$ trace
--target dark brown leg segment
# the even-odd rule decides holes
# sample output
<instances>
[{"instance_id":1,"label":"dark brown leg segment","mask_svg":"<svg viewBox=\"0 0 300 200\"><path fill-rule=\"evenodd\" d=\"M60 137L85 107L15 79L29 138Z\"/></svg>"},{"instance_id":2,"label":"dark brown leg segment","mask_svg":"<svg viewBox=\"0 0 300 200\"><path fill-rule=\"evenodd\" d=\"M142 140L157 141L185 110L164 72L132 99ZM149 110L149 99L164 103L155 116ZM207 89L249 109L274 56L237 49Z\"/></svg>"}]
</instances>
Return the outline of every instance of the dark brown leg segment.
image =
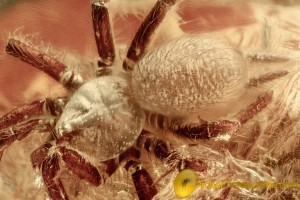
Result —
<instances>
[{"instance_id":1,"label":"dark brown leg segment","mask_svg":"<svg viewBox=\"0 0 300 200\"><path fill-rule=\"evenodd\" d=\"M53 147L53 145L49 143L47 143L34 150L31 154L31 161L33 168L37 168L41 169L42 166L44 161L48 158L48 155L49 149Z\"/></svg>"},{"instance_id":2,"label":"dark brown leg segment","mask_svg":"<svg viewBox=\"0 0 300 200\"><path fill-rule=\"evenodd\" d=\"M101 183L101 178L99 173L97 169L88 162L85 158L75 151L67 148L65 147L59 147L59 151L61 154L62 159L66 164L67 168L80 178L83 179L96 186L99 186Z\"/></svg>"},{"instance_id":3,"label":"dark brown leg segment","mask_svg":"<svg viewBox=\"0 0 300 200\"><path fill-rule=\"evenodd\" d=\"M134 161L130 161L126 163L125 168L128 171L131 167L135 168L135 170L132 174L132 178L139 198L141 200L150 200L157 194L157 190L153 184L153 181L149 173L139 165L140 164Z\"/></svg>"},{"instance_id":4,"label":"dark brown leg segment","mask_svg":"<svg viewBox=\"0 0 300 200\"><path fill-rule=\"evenodd\" d=\"M0 118L0 159L3 150L16 140L21 140L27 136L31 132L35 130L45 131L50 129L52 125L50 121L41 120L37 119L41 116L52 116L54 117L58 115L62 112L62 104L63 99L59 99L55 100L47 98L46 100L36 101L26 104L15 109Z\"/></svg>"},{"instance_id":5,"label":"dark brown leg segment","mask_svg":"<svg viewBox=\"0 0 300 200\"><path fill-rule=\"evenodd\" d=\"M206 170L208 166L200 160L195 158L190 158L186 159L181 156L178 152L170 150L166 142L160 139L154 137L150 134L147 134L145 130L139 137L137 141L138 142L140 147L145 149L149 152L153 154L157 158L161 160L172 167L174 167L180 171L186 168L194 169L195 170L199 172L202 172Z\"/></svg>"},{"instance_id":6,"label":"dark brown leg segment","mask_svg":"<svg viewBox=\"0 0 300 200\"><path fill-rule=\"evenodd\" d=\"M152 185L153 183L153 181L151 177L148 172L144 169L138 169L132 174L132 178L137 192L140 200L151 200L157 193L156 187Z\"/></svg>"},{"instance_id":7,"label":"dark brown leg segment","mask_svg":"<svg viewBox=\"0 0 300 200\"><path fill-rule=\"evenodd\" d=\"M105 75L111 73L107 67L111 66L113 64L115 57L115 52L112 33L110 23L108 10L104 5L102 2L94 2L92 5L92 11L93 25L95 38L99 56L100 57L98 63L99 71L97 72L97 76Z\"/></svg>"},{"instance_id":8,"label":"dark brown leg segment","mask_svg":"<svg viewBox=\"0 0 300 200\"><path fill-rule=\"evenodd\" d=\"M74 72L68 70L68 67L53 57L42 52L35 48L15 39L11 38L8 42L6 47L6 51L8 54L18 58L23 61L44 72L56 80L62 83L67 88L73 87L77 87L82 84L82 79L80 75L75 75Z\"/></svg>"},{"instance_id":9,"label":"dark brown leg segment","mask_svg":"<svg viewBox=\"0 0 300 200\"><path fill-rule=\"evenodd\" d=\"M237 115L238 118L241 124L245 124L247 122L260 112L265 108L267 107L267 106L271 101L273 97L273 92L265 92L257 98L257 100L251 104L245 109L240 111Z\"/></svg>"},{"instance_id":10,"label":"dark brown leg segment","mask_svg":"<svg viewBox=\"0 0 300 200\"><path fill-rule=\"evenodd\" d=\"M47 98L44 100L37 100L19 107L11 111L5 115L0 118L0 130L2 130L6 128L26 120L30 120L31 117L35 117L35 118L42 115L46 115L57 116L61 114L66 98L62 98L54 99Z\"/></svg>"},{"instance_id":11,"label":"dark brown leg segment","mask_svg":"<svg viewBox=\"0 0 300 200\"><path fill-rule=\"evenodd\" d=\"M217 121L215 122L210 122L204 121L198 124L181 125L180 121L178 122L172 122L171 127L171 131L180 136L184 138L195 140L209 139L223 134L227 134L231 135L236 133L239 129L239 127L247 122L264 109L271 101L273 96L273 92L266 92L259 96L256 101L248 105L246 109L240 111L236 116L238 120L237 122L228 120Z\"/></svg>"},{"instance_id":12,"label":"dark brown leg segment","mask_svg":"<svg viewBox=\"0 0 300 200\"><path fill-rule=\"evenodd\" d=\"M104 178L109 177L118 169L122 162L125 162L131 160L138 160L140 157L140 151L137 149L133 147L130 148L118 156L118 157L105 161L102 162L102 166L104 173L105 171L106 177Z\"/></svg>"},{"instance_id":13,"label":"dark brown leg segment","mask_svg":"<svg viewBox=\"0 0 300 200\"><path fill-rule=\"evenodd\" d=\"M10 129L3 131L0 132L0 161L3 152L5 149L6 148L15 141L17 140L21 140L24 138L39 125L39 120L32 120L23 124L17 125Z\"/></svg>"},{"instance_id":14,"label":"dark brown leg segment","mask_svg":"<svg viewBox=\"0 0 300 200\"><path fill-rule=\"evenodd\" d=\"M234 135L239 129L240 125L240 123L236 121L224 120L221 121L210 122L204 121L198 124L181 125L179 124L173 123L171 127L171 131L180 136L188 139L197 140L209 139L224 134Z\"/></svg>"},{"instance_id":15,"label":"dark brown leg segment","mask_svg":"<svg viewBox=\"0 0 300 200\"><path fill-rule=\"evenodd\" d=\"M0 118L0 129L4 129L12 125L16 124L21 121L26 120L26 118L33 116L37 116L43 114L43 108L45 101L41 101L37 100L19 107L13 110Z\"/></svg>"},{"instance_id":16,"label":"dark brown leg segment","mask_svg":"<svg viewBox=\"0 0 300 200\"><path fill-rule=\"evenodd\" d=\"M53 154L53 155L45 160L42 164L42 174L44 182L48 190L48 193L51 199L54 200L67 200L69 199L66 193L61 181L58 177L59 169L60 171L58 155L57 154Z\"/></svg>"},{"instance_id":17,"label":"dark brown leg segment","mask_svg":"<svg viewBox=\"0 0 300 200\"><path fill-rule=\"evenodd\" d=\"M66 193L63 185L59 177L59 170L60 172L59 161L60 157L65 163L67 168L74 174L80 178L83 179L96 186L100 185L101 181L101 178L98 170L87 161L78 153L73 150L60 146L55 148L51 143L46 143L34 151L31 155L31 159L33 167L37 167L42 170L42 174L44 182L48 190L49 197L54 200L65 200L69 198ZM50 149L52 149L56 152L50 156L49 155Z\"/></svg>"},{"instance_id":18,"label":"dark brown leg segment","mask_svg":"<svg viewBox=\"0 0 300 200\"><path fill-rule=\"evenodd\" d=\"M123 66L124 70L129 71L133 70L135 63L143 56L153 34L163 20L167 12L170 8L172 6L176 3L177 0L158 0L139 28L129 48L127 53L126 58L123 63Z\"/></svg>"},{"instance_id":19,"label":"dark brown leg segment","mask_svg":"<svg viewBox=\"0 0 300 200\"><path fill-rule=\"evenodd\" d=\"M275 63L286 62L290 60L290 58L289 57L274 53L268 52L256 52L251 54L250 54L247 56L250 61L254 62L271 63Z\"/></svg>"},{"instance_id":20,"label":"dark brown leg segment","mask_svg":"<svg viewBox=\"0 0 300 200\"><path fill-rule=\"evenodd\" d=\"M256 87L267 82L269 82L282 77L288 74L290 72L282 70L284 71L279 71L265 74L260 76L257 78L251 78L249 81L247 86L250 87Z\"/></svg>"}]
</instances>

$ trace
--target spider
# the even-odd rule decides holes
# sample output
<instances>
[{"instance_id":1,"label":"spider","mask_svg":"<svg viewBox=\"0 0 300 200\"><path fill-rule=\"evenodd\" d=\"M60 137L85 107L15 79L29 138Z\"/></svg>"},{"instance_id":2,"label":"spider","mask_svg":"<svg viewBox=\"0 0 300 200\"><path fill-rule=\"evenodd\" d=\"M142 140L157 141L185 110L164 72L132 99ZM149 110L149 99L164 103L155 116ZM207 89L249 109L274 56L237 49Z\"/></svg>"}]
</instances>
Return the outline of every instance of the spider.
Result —
<instances>
[{"instance_id":1,"label":"spider","mask_svg":"<svg viewBox=\"0 0 300 200\"><path fill-rule=\"evenodd\" d=\"M196 144L205 140L219 140L238 133L239 128L264 109L272 101L273 93L268 91L258 95L257 99L232 114L215 119L208 114L224 110L235 102L250 89L286 75L287 71L277 71L254 77L247 81L247 70L249 63L278 63L287 62L290 58L276 54L258 53L245 55L224 39L206 35L188 35L166 42L150 52L146 52L152 36L164 18L169 9L176 4L177 0L161 0L156 3L139 28L129 48L123 64L124 71L120 72L116 70L114 65L115 53L108 12L103 2L93 2L92 13L95 37L99 58L96 72L97 78L88 81L51 56L41 52L33 47L13 38L9 40L6 49L7 53L16 57L45 72L71 91L74 91L72 95L54 99L48 98L31 102L13 110L0 119L0 136L1 154L14 141L21 140L34 131L49 131L53 132L48 142L33 152L31 157L33 167L39 168L50 198L55 199L69 199L68 195L60 178L60 169L62 162L70 172L93 185L99 186L122 165L127 171L132 172L132 177L139 199L151 199L158 193L152 178L140 160L144 152L148 152L174 169L192 168L199 172L207 170L207 165L199 159L181 157L180 153L172 149L170 143Z\"/></svg>"}]
</instances>

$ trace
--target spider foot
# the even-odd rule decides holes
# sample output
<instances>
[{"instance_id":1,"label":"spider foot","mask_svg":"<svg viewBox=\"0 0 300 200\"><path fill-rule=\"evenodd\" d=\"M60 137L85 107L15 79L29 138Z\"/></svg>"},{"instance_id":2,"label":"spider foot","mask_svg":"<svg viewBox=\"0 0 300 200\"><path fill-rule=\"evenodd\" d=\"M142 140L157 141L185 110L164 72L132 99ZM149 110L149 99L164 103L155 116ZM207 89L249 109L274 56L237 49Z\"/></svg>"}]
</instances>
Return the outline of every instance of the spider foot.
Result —
<instances>
[{"instance_id":1,"label":"spider foot","mask_svg":"<svg viewBox=\"0 0 300 200\"><path fill-rule=\"evenodd\" d=\"M247 57L251 62L255 62L270 63L280 63L289 61L290 59L289 57L281 54L277 54L272 52L252 52L248 54Z\"/></svg>"}]
</instances>

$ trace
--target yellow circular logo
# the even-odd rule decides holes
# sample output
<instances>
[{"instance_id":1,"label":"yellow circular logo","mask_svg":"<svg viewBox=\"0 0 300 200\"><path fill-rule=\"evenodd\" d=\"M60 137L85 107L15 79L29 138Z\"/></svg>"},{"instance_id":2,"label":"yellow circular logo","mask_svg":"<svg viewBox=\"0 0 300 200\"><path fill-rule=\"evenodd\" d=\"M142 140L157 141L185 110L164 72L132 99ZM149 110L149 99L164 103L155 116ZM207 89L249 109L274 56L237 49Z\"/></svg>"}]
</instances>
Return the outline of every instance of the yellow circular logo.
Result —
<instances>
[{"instance_id":1,"label":"yellow circular logo","mask_svg":"<svg viewBox=\"0 0 300 200\"><path fill-rule=\"evenodd\" d=\"M182 197L186 197L193 193L196 188L198 178L196 174L193 170L189 169L185 169L180 172L179 172L174 181L174 191L177 196Z\"/></svg>"}]
</instances>

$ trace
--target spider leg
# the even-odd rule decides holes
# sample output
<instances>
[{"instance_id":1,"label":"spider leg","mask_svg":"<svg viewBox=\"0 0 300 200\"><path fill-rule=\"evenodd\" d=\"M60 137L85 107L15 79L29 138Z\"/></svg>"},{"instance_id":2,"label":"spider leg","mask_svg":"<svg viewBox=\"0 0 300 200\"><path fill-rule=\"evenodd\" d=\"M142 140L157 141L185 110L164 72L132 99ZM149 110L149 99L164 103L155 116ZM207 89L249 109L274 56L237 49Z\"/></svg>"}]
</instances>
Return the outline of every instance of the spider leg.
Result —
<instances>
[{"instance_id":1,"label":"spider leg","mask_svg":"<svg viewBox=\"0 0 300 200\"><path fill-rule=\"evenodd\" d=\"M59 163L59 157L56 153L44 160L41 166L42 170L42 175L44 182L47 187L48 193L52 200L69 200L68 196L60 179L58 176L60 170Z\"/></svg>"},{"instance_id":2,"label":"spider leg","mask_svg":"<svg viewBox=\"0 0 300 200\"><path fill-rule=\"evenodd\" d=\"M239 112L236 116L239 120L239 121L242 125L249 121L251 119L257 114L267 107L270 102L272 101L273 97L273 92L266 92L261 95L257 97L256 101L247 106L247 107Z\"/></svg>"},{"instance_id":3,"label":"spider leg","mask_svg":"<svg viewBox=\"0 0 300 200\"><path fill-rule=\"evenodd\" d=\"M90 183L95 186L99 186L101 183L101 178L99 173L96 167L95 167L89 162L81 155L75 151L62 146L60 146L59 148L58 146L58 151L61 155L62 160L63 160L66 165L66 166L70 171L81 179L84 179Z\"/></svg>"},{"instance_id":4,"label":"spider leg","mask_svg":"<svg viewBox=\"0 0 300 200\"><path fill-rule=\"evenodd\" d=\"M146 169L142 168L142 165L137 161L140 157L140 150L134 147L131 147L117 157L113 159L112 159L102 162L102 166L104 175L103 174L104 179L111 176L121 165L121 163L122 163L126 162L124 167L127 171L131 172L133 167L132 178L133 182L139 198L141 200L151 200L157 193L156 187L154 186L153 181L150 175L147 171Z\"/></svg>"},{"instance_id":5,"label":"spider leg","mask_svg":"<svg viewBox=\"0 0 300 200\"><path fill-rule=\"evenodd\" d=\"M253 53L249 53L247 56L247 57L251 62L268 63L280 63L287 62L291 59L289 57L282 55L274 53L268 52L255 52ZM282 77L288 74L289 72L285 70L279 70L281 71L277 71L264 74L258 77L252 78L249 81L247 85L248 88L253 87L258 87L258 86L267 82L269 82Z\"/></svg>"},{"instance_id":6,"label":"spider leg","mask_svg":"<svg viewBox=\"0 0 300 200\"><path fill-rule=\"evenodd\" d=\"M209 139L224 134L229 134L231 135L237 132L241 124L237 121L225 120L221 120L213 122L210 122L202 120L198 123L186 124L180 119L171 119L162 115L155 113L146 113L146 118L145 129L153 133L159 137L161 136L168 139L172 140L176 134L181 140L182 138L184 143L187 143L186 139L197 140Z\"/></svg>"},{"instance_id":7,"label":"spider leg","mask_svg":"<svg viewBox=\"0 0 300 200\"><path fill-rule=\"evenodd\" d=\"M124 152L119 155L118 157L101 162L102 166L101 166L103 174L102 177L104 178L104 182L106 178L109 177L120 167L121 163L127 162L130 161L137 161L140 157L140 150L134 147L131 147Z\"/></svg>"},{"instance_id":8,"label":"spider leg","mask_svg":"<svg viewBox=\"0 0 300 200\"><path fill-rule=\"evenodd\" d=\"M135 188L137 192L138 196L140 200L150 200L157 194L157 190L153 183L154 183L152 178L148 172L142 167L140 163L131 160L126 163L125 166L124 166L127 171L131 171L133 169L132 177Z\"/></svg>"},{"instance_id":9,"label":"spider leg","mask_svg":"<svg viewBox=\"0 0 300 200\"><path fill-rule=\"evenodd\" d=\"M206 171L208 166L202 161L198 159L192 158L183 158L179 152L171 150L167 142L159 138L154 136L150 132L144 131L143 131L139 137L137 141L139 147L144 149L152 155L153 155L160 160L168 165L172 168L174 168L180 171L186 168L189 168L194 170L200 172Z\"/></svg>"},{"instance_id":10,"label":"spider leg","mask_svg":"<svg viewBox=\"0 0 300 200\"><path fill-rule=\"evenodd\" d=\"M204 121L199 124L195 124L184 126L181 125L171 126L173 128L172 131L179 135L184 137L198 140L199 139L209 139L212 137L216 137L223 134L227 134L232 135L238 131L239 127L247 122L264 109L266 108L273 98L273 92L266 92L261 95L257 97L256 101L252 103L238 113L234 116L239 120L236 122L227 120L223 120L214 122L208 122Z\"/></svg>"},{"instance_id":11,"label":"spider leg","mask_svg":"<svg viewBox=\"0 0 300 200\"><path fill-rule=\"evenodd\" d=\"M227 187L223 189L221 193L220 197L213 199L216 200L222 200L226 199L231 189L230 187Z\"/></svg>"},{"instance_id":12,"label":"spider leg","mask_svg":"<svg viewBox=\"0 0 300 200\"><path fill-rule=\"evenodd\" d=\"M128 71L132 71L136 62L143 56L153 34L163 20L168 10L175 4L177 0L158 0L150 12L140 26L137 32L136 33L134 38L129 48L125 59L123 63L123 66L124 70Z\"/></svg>"},{"instance_id":13,"label":"spider leg","mask_svg":"<svg viewBox=\"0 0 300 200\"><path fill-rule=\"evenodd\" d=\"M202 120L198 123L186 124L182 121L177 119L173 120L159 114L146 113L146 118L145 129L150 131L154 133L156 132L160 132L162 136L171 140L173 139L172 135L176 135L179 136L179 139L183 139L186 144L190 138L191 143L197 142L198 140L209 139L220 136L225 134L232 135L236 133L239 129L241 125L245 124L247 122L260 112L267 107L268 104L272 101L273 97L273 92L265 92L256 99L257 100L246 107L246 108L237 113L234 118L238 120L221 120L210 122Z\"/></svg>"},{"instance_id":14,"label":"spider leg","mask_svg":"<svg viewBox=\"0 0 300 200\"><path fill-rule=\"evenodd\" d=\"M115 52L112 33L110 24L109 15L108 9L105 7L103 2L94 2L92 5L92 11L93 25L95 38L98 51L99 58L98 63L98 67L97 76L99 76L111 74L111 70L108 67L112 65L114 61L115 57Z\"/></svg>"},{"instance_id":15,"label":"spider leg","mask_svg":"<svg viewBox=\"0 0 300 200\"><path fill-rule=\"evenodd\" d=\"M238 121L222 120L211 122L206 121L202 120L200 123L195 123L186 125L182 125L176 121L172 124L170 130L180 137L183 137L188 139L197 140L209 139L225 134L233 135L234 134L239 130L240 124Z\"/></svg>"},{"instance_id":16,"label":"spider leg","mask_svg":"<svg viewBox=\"0 0 300 200\"><path fill-rule=\"evenodd\" d=\"M14 126L14 127L4 131L0 131L0 161L2 156L4 150L11 144L15 141L17 140L21 140L27 136L30 132L36 129L40 126L39 120L31 120L27 122L26 123ZM47 125L46 127L43 129L47 129ZM40 130L42 130L41 127Z\"/></svg>"},{"instance_id":17,"label":"spider leg","mask_svg":"<svg viewBox=\"0 0 300 200\"><path fill-rule=\"evenodd\" d=\"M44 72L53 78L58 81L67 88L75 88L79 86L84 82L81 76L68 69L68 67L53 57L33 47L13 38L11 38L8 42L6 47L6 51L8 54L18 58L23 61Z\"/></svg>"},{"instance_id":18,"label":"spider leg","mask_svg":"<svg viewBox=\"0 0 300 200\"><path fill-rule=\"evenodd\" d=\"M264 74L256 78L251 78L248 83L247 86L248 87L256 87L267 82L269 82L282 77L288 74L290 72L283 70L279 71L277 71L269 73Z\"/></svg>"},{"instance_id":19,"label":"spider leg","mask_svg":"<svg viewBox=\"0 0 300 200\"><path fill-rule=\"evenodd\" d=\"M54 200L69 199L67 194L61 181L59 177L60 168L59 165L59 161L62 160L65 164L68 170L70 171L81 179L85 179L85 180L93 185L98 186L101 184L101 178L99 173L96 167L91 164L81 155L75 151L71 149L67 148L63 146L54 146L50 143L46 143L37 149L31 154L31 158L32 164L34 168L38 167L42 172L42 176L45 184L48 190L49 196ZM55 152L51 154L50 156L51 149Z\"/></svg>"},{"instance_id":20,"label":"spider leg","mask_svg":"<svg viewBox=\"0 0 300 200\"><path fill-rule=\"evenodd\" d=\"M252 62L270 63L277 63L286 62L290 60L290 58L286 56L279 54L278 54L271 52L252 52L247 55L248 60L250 60Z\"/></svg>"},{"instance_id":21,"label":"spider leg","mask_svg":"<svg viewBox=\"0 0 300 200\"><path fill-rule=\"evenodd\" d=\"M48 98L44 100L37 100L19 107L13 110L0 118L0 154L12 143L17 140L21 140L27 136L27 135L35 130L43 131L48 130L52 127L56 117L62 112L63 101L66 101L63 98L53 99Z\"/></svg>"}]
</instances>

